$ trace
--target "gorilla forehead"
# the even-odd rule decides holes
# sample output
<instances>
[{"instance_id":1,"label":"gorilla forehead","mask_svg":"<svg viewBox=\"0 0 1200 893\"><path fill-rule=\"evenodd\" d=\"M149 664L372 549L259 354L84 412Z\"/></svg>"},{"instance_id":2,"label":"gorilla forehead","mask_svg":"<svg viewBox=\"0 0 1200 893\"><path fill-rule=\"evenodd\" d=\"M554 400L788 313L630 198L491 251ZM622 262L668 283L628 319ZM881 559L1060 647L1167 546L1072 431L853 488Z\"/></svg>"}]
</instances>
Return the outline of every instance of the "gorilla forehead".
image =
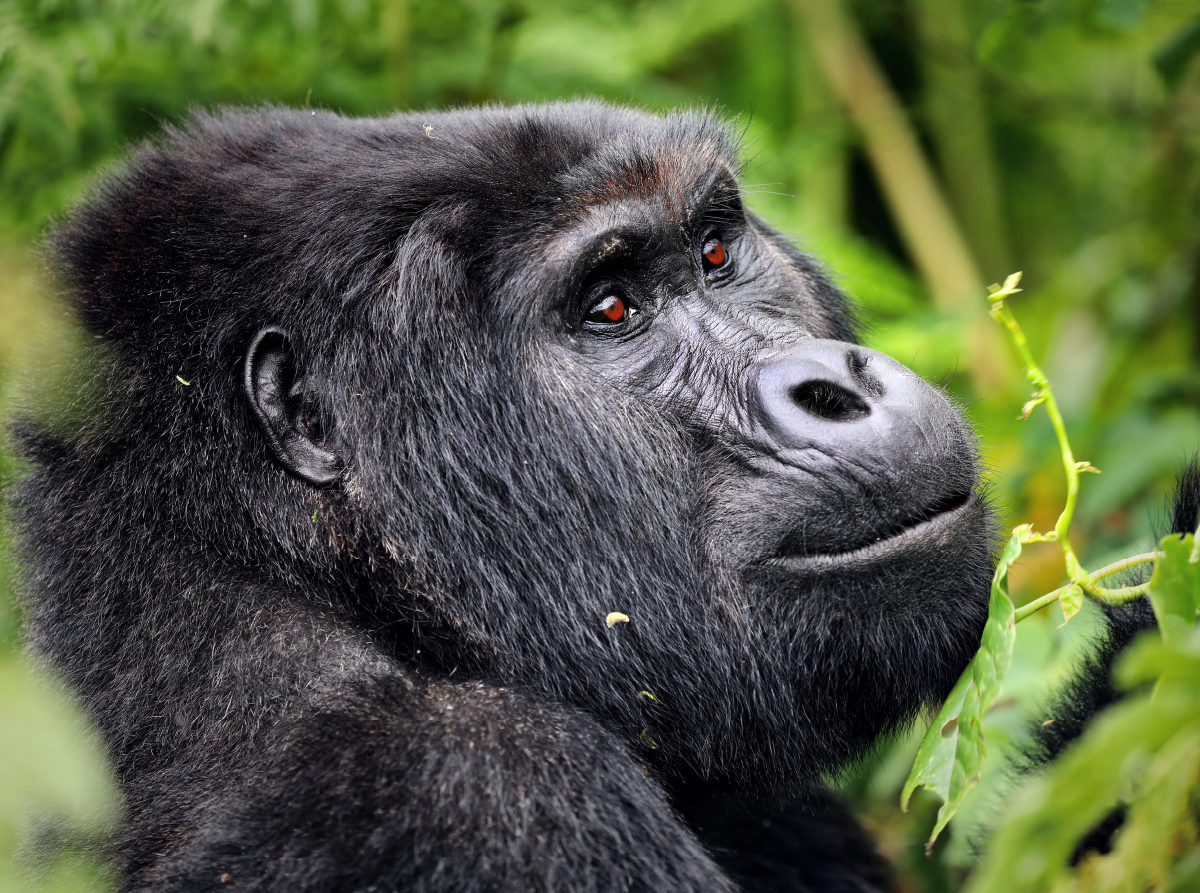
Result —
<instances>
[{"instance_id":1,"label":"gorilla forehead","mask_svg":"<svg viewBox=\"0 0 1200 893\"><path fill-rule=\"evenodd\" d=\"M547 282L577 284L590 268L633 240L683 239L701 209L725 196L736 195L737 148L729 124L705 112L681 112L662 118L599 105L509 108L495 118L468 119L470 126L484 128L470 143L481 157L465 157L454 147L447 148L446 163L461 164L466 176L430 186L459 200L464 223L456 229L470 234L470 240L450 239L472 256L472 284L490 300L512 293L517 301L528 301L531 294L550 301L562 299Z\"/></svg>"},{"instance_id":2,"label":"gorilla forehead","mask_svg":"<svg viewBox=\"0 0 1200 893\"><path fill-rule=\"evenodd\" d=\"M487 185L483 192L509 212L521 212L497 184L521 190L527 203L539 203L547 198L574 201L586 213L607 202L643 197L675 201L675 214L682 216L698 186L711 180L714 170L738 170L736 143L728 123L704 111L674 113L662 118L596 104L583 104L517 107L466 117L465 126L475 131L476 137L464 139L469 154L478 151L479 158L458 156L458 162L483 163L476 175ZM455 141L459 120L451 113L443 126L431 125L430 142ZM456 155L460 150L451 144L446 150Z\"/></svg>"},{"instance_id":3,"label":"gorilla forehead","mask_svg":"<svg viewBox=\"0 0 1200 893\"><path fill-rule=\"evenodd\" d=\"M543 227L559 232L580 220L604 214L607 206L652 202L660 219L681 221L720 173L730 180L739 168L736 139L727 122L705 111L683 111L660 117L594 103L573 103L431 114L421 128L411 116L373 121L379 132L360 144L369 152L394 140L403 153L403 175L390 184L398 195L443 200L454 195L474 209L472 234L504 235L516 224L524 236ZM420 163L413 166L413 148L420 154Z\"/></svg>"}]
</instances>

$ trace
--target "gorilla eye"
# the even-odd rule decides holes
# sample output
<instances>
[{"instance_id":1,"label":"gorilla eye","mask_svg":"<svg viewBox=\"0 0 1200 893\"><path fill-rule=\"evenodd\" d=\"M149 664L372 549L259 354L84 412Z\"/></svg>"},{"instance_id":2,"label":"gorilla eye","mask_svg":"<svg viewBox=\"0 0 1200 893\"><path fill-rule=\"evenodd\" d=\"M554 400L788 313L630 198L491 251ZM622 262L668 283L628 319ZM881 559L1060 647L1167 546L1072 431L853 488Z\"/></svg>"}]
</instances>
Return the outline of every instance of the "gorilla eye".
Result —
<instances>
[{"instance_id":1,"label":"gorilla eye","mask_svg":"<svg viewBox=\"0 0 1200 893\"><path fill-rule=\"evenodd\" d=\"M723 242L717 238L713 238L706 241L703 247L703 254L706 270L711 270L720 267L725 264L727 257L727 253Z\"/></svg>"},{"instance_id":2,"label":"gorilla eye","mask_svg":"<svg viewBox=\"0 0 1200 893\"><path fill-rule=\"evenodd\" d=\"M605 297L592 306L584 320L590 323L608 325L624 322L637 312L628 305L624 299L616 295L610 295Z\"/></svg>"}]
</instances>

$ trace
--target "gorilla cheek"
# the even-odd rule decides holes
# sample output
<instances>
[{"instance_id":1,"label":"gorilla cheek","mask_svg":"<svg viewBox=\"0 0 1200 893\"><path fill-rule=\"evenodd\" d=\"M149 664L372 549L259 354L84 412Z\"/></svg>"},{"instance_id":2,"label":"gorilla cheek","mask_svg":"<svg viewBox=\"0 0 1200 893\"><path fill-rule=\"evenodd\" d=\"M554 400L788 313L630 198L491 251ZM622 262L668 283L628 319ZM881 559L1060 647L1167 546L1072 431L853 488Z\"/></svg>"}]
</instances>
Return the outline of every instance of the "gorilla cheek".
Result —
<instances>
[{"instance_id":1,"label":"gorilla cheek","mask_svg":"<svg viewBox=\"0 0 1200 893\"><path fill-rule=\"evenodd\" d=\"M861 751L878 733L911 719L922 706L942 699L977 647L986 615L996 524L984 497L978 494L975 455L968 429L953 407L937 392L895 361L850 344L816 341L803 344L750 370L750 418L755 424L732 452L724 473L712 473L704 526L710 560L740 582L729 607L744 612L758 673L755 685L774 691L754 723L776 724L777 740L821 741L823 753L808 755L828 767Z\"/></svg>"}]
</instances>

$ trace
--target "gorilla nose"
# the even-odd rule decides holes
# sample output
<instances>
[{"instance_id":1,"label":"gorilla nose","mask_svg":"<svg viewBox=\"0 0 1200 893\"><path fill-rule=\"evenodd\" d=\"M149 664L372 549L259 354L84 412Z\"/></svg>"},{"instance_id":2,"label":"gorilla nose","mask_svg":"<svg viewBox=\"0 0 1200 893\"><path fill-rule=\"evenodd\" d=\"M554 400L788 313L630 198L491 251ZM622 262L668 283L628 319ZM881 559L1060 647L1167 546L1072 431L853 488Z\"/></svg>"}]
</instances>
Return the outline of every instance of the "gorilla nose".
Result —
<instances>
[{"instance_id":1,"label":"gorilla nose","mask_svg":"<svg viewBox=\"0 0 1200 893\"><path fill-rule=\"evenodd\" d=\"M752 368L748 379L752 450L759 455L751 463L766 479L786 483L802 525L785 533L779 546L779 555L829 554L874 543L967 503L977 480L974 446L968 430L947 397L902 365L882 354L844 342L819 340L804 342Z\"/></svg>"},{"instance_id":2,"label":"gorilla nose","mask_svg":"<svg viewBox=\"0 0 1200 893\"><path fill-rule=\"evenodd\" d=\"M961 444L963 435L952 407L939 392L901 364L880 353L841 341L813 340L797 346L784 355L759 364L750 375L750 409L757 427L773 452L816 449L833 456L874 465L881 462L893 468L940 461L949 447L951 452Z\"/></svg>"}]
</instances>

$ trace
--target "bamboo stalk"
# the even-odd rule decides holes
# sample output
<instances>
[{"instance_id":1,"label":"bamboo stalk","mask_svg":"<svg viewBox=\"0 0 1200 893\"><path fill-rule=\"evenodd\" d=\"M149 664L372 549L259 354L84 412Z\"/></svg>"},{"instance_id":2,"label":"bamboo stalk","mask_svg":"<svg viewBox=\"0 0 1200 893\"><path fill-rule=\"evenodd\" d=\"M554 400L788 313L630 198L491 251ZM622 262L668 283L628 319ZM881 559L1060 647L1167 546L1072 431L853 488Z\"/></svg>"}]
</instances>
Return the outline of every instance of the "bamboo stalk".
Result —
<instances>
[{"instance_id":1,"label":"bamboo stalk","mask_svg":"<svg viewBox=\"0 0 1200 893\"><path fill-rule=\"evenodd\" d=\"M1003 215L1000 185L978 71L974 63L968 27L961 0L911 0L921 44L920 56L925 87L922 107L936 148L940 167L951 200L975 254L989 279L998 279L1012 269Z\"/></svg>"},{"instance_id":2,"label":"bamboo stalk","mask_svg":"<svg viewBox=\"0 0 1200 893\"><path fill-rule=\"evenodd\" d=\"M792 5L790 9L792 23L790 72L792 76L792 127L795 134L792 142L804 147L795 169L797 202L803 227L809 232L843 232L847 229L849 201L849 154L847 146L850 127L840 103L832 94L808 47L805 24Z\"/></svg>"},{"instance_id":3,"label":"bamboo stalk","mask_svg":"<svg viewBox=\"0 0 1200 893\"><path fill-rule=\"evenodd\" d=\"M865 150L877 175L898 228L920 274L939 307L952 311L976 305L984 283L975 261L899 103L869 51L858 27L842 8L839 0L789 0L795 12L805 20L816 60L832 90L863 135Z\"/></svg>"}]
</instances>

